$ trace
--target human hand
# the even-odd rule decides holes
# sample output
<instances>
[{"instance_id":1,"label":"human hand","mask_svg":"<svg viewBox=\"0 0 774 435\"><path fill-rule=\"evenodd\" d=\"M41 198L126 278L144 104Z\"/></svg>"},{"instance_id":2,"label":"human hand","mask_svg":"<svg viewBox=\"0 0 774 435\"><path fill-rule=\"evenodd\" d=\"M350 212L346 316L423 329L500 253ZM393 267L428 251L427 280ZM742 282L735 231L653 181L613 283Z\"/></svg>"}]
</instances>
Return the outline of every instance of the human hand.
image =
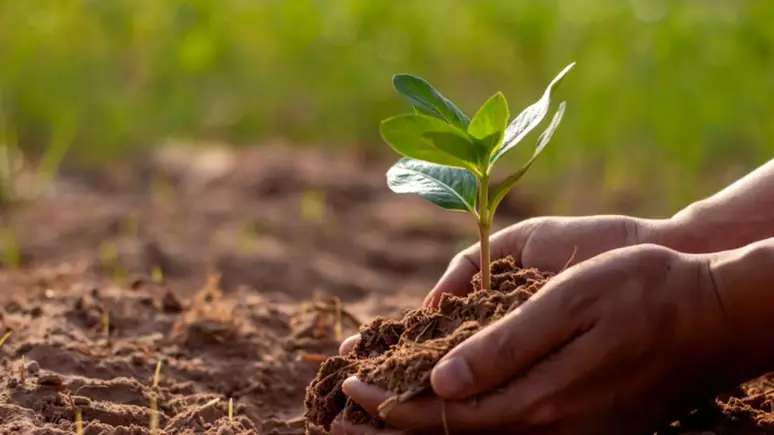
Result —
<instances>
[{"instance_id":1,"label":"human hand","mask_svg":"<svg viewBox=\"0 0 774 435\"><path fill-rule=\"evenodd\" d=\"M649 242L658 243L663 237L666 226L665 221L646 220L623 216L590 216L586 217L542 217L529 219L510 226L493 234L490 240L491 259L501 258L510 255L521 267L534 267L544 271L557 272L574 262L579 262L613 249ZM472 290L471 281L473 277L480 269L480 247L477 243L455 255L445 273L426 297L423 305L427 307L437 305L443 293L448 293L463 296ZM359 335L355 335L343 340L339 351L343 355L349 352L359 339Z\"/></svg>"},{"instance_id":2,"label":"human hand","mask_svg":"<svg viewBox=\"0 0 774 435\"><path fill-rule=\"evenodd\" d=\"M666 248L647 244L607 252L564 271L550 281L526 303L453 349L432 371L431 383L436 396L417 398L393 408L386 418L389 424L403 432L443 433L444 421L452 433L482 433L545 434L650 433L676 416L669 413L686 411L699 400L741 380L728 378L732 341L724 309L717 294L707 256L682 254ZM347 395L375 416L378 405L393 394L350 378L342 386ZM360 434L377 433L338 422L334 434Z\"/></svg>"}]
</instances>

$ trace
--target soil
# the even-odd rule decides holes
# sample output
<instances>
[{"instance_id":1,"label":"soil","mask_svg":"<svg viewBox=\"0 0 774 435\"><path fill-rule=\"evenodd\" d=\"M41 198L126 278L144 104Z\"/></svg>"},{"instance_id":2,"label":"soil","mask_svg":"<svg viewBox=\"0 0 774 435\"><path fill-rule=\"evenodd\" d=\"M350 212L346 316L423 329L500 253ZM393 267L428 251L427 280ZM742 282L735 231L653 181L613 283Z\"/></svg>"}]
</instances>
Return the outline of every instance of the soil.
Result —
<instances>
[{"instance_id":1,"label":"soil","mask_svg":"<svg viewBox=\"0 0 774 435\"><path fill-rule=\"evenodd\" d=\"M0 335L12 331L0 350L0 434L74 434L76 410L80 410L84 434L148 434L152 415L151 399L155 394L159 434L304 434L304 395L322 360L337 353L341 337L357 332L361 320L398 313L406 306L418 306L456 251L475 240L465 215L436 212L420 198L393 194L386 188L384 174L391 161L358 154L291 147L278 143L236 150L209 146L193 149L172 145L96 169L70 162L45 198L0 209ZM157 387L153 387L154 372L161 361ZM233 418L228 418L228 400L233 399Z\"/></svg>"},{"instance_id":2,"label":"soil","mask_svg":"<svg viewBox=\"0 0 774 435\"><path fill-rule=\"evenodd\" d=\"M238 150L213 146L189 148L172 144L96 169L68 162L43 198L0 208L0 337L7 337L0 347L0 434L75 434L81 429L84 434L305 434L308 414L320 423L344 408L335 376L320 384L314 377L345 367L344 361L371 361L356 369L373 381L397 391L410 391L428 382L422 377L443 352L539 287L542 279L538 271L503 271L497 283L507 294L473 295L463 300L446 298L442 311L450 316L414 311L399 321L406 308L419 306L455 252L476 240L466 215L439 211L420 198L394 194L385 187L384 171L394 161L356 152L338 152L270 144ZM723 431L722 426L770 422L772 398L760 383L748 385L714 414L696 414L693 429L717 430L717 434L772 433ZM536 213L533 208L509 198L500 208L498 227ZM347 359L336 357L340 339L362 328L366 338ZM403 378L390 377L394 367L406 368ZM309 384L321 397L306 396Z\"/></svg>"},{"instance_id":3,"label":"soil","mask_svg":"<svg viewBox=\"0 0 774 435\"><path fill-rule=\"evenodd\" d=\"M340 414L348 421L377 428L389 427L379 417L387 414L393 406L424 394L431 394L430 375L432 368L454 347L525 302L543 287L554 274L532 269L519 268L511 256L493 262L491 266L492 282L491 291L481 290L480 273L472 279L473 292L464 297L444 295L437 308L410 309L399 321L380 317L361 327L361 339L347 355L330 357L321 366L317 375L307 388L305 404L308 433L329 431L332 423ZM711 435L774 434L774 374L757 379L723 394L656 433L655 435ZM372 416L355 402L348 400L341 388L343 381L353 375L368 383L394 393L393 400L384 402L379 408L379 416Z\"/></svg>"}]
</instances>

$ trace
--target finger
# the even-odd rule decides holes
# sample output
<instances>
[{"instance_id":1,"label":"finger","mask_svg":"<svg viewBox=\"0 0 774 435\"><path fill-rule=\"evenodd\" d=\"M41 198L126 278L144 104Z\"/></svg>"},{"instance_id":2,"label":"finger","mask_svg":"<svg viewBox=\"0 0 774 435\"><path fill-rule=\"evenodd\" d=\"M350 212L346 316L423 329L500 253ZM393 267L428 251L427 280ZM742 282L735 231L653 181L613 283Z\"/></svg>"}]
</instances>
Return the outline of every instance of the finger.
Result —
<instances>
[{"instance_id":1,"label":"finger","mask_svg":"<svg viewBox=\"0 0 774 435\"><path fill-rule=\"evenodd\" d=\"M431 384L436 394L445 399L460 399L469 397L497 387L529 368L542 358L569 341L574 336L589 329L593 325L587 320L592 316L582 316L586 311L571 309L574 304L566 295L580 294L584 288L583 280L576 274L557 276L546 284L543 289L524 304L468 339L445 355L431 373Z\"/></svg>"},{"instance_id":2,"label":"finger","mask_svg":"<svg viewBox=\"0 0 774 435\"><path fill-rule=\"evenodd\" d=\"M376 418L383 419L379 412L379 406L396 395L396 394L363 382L355 377L351 377L343 382L342 387L343 392L351 399L365 409L368 413ZM429 420L424 416L407 413L397 420L400 426L392 425L400 430L398 433L408 434L413 430L423 434L430 434L435 433L444 434L442 420ZM410 400L411 406L419 402L423 408L428 408L432 407L433 398L418 397ZM386 414L386 420L389 424L393 421L392 416L393 411ZM398 405L399 408L406 405Z\"/></svg>"},{"instance_id":3,"label":"finger","mask_svg":"<svg viewBox=\"0 0 774 435\"><path fill-rule=\"evenodd\" d=\"M370 426L362 425L356 425L346 421L342 418L337 417L332 424L331 429L331 435L393 435L402 434L403 432L392 430L381 430Z\"/></svg>"},{"instance_id":4,"label":"finger","mask_svg":"<svg viewBox=\"0 0 774 435\"><path fill-rule=\"evenodd\" d=\"M490 391L473 400L455 400L445 401L438 397L419 397L394 407L384 418L391 425L397 428L434 428L447 426L450 430L481 430L508 427L509 432L531 434L540 428L552 425L578 414L578 409L585 405L577 400L577 394L591 392L587 389L583 390L579 386L591 387L586 382L587 375L603 365L605 353L599 351L599 334L588 332L534 367L522 377L511 382L503 389ZM394 394L350 378L342 385L346 394L375 416L379 405Z\"/></svg>"},{"instance_id":5,"label":"finger","mask_svg":"<svg viewBox=\"0 0 774 435\"><path fill-rule=\"evenodd\" d=\"M340 344L339 351L339 355L344 356L348 354L356 345L360 341L361 337L359 333L354 335L347 338Z\"/></svg>"},{"instance_id":6,"label":"finger","mask_svg":"<svg viewBox=\"0 0 774 435\"><path fill-rule=\"evenodd\" d=\"M459 296L464 296L472 290L471 282L474 275L479 272L481 267L480 254L480 243L475 243L456 255L445 272L435 286L429 293L423 303L423 307L433 307L438 305L442 294L446 293ZM533 225L515 225L497 232L490 237L490 255L493 260L510 255L515 259L517 265L521 265L521 250Z\"/></svg>"}]
</instances>

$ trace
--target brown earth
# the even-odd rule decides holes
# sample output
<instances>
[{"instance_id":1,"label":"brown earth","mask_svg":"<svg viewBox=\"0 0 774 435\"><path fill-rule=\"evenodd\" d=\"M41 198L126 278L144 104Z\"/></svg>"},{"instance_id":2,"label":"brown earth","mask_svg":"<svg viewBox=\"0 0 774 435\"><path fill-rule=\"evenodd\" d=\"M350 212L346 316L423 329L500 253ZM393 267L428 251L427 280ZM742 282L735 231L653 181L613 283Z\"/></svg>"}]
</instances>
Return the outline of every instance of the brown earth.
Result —
<instances>
[{"instance_id":1,"label":"brown earth","mask_svg":"<svg viewBox=\"0 0 774 435\"><path fill-rule=\"evenodd\" d=\"M171 146L99 170L67 165L45 198L0 209L0 313L0 335L11 332L0 348L0 434L76 434L78 419L85 434L148 434L156 424L158 434L303 434L306 389L320 369L333 365L340 337L356 332L362 320L383 319L355 352L368 352L374 363L361 370L371 379L382 379L389 366L384 353L401 338L449 347L479 326L459 319L483 321L493 308L499 315L510 302L527 296L523 289L509 295L491 296L484 305L446 299L446 309L459 313L457 321L415 313L413 321L397 321L405 308L417 307L456 251L475 240L467 215L439 211L420 198L393 194L385 187L384 172L391 162L362 155L270 145L238 151L216 148L193 150ZM747 399L729 400L741 422L770 417L771 400L759 386L739 394ZM427 369L441 352L419 358L406 346L390 350L408 367L416 363ZM500 209L500 225L534 213L510 199ZM420 386L410 376L382 384L401 391ZM520 273L513 285L537 278L534 271ZM700 415L696 428L716 428ZM335 383L318 389L335 392ZM456 324L458 333L447 333Z\"/></svg>"},{"instance_id":2,"label":"brown earth","mask_svg":"<svg viewBox=\"0 0 774 435\"><path fill-rule=\"evenodd\" d=\"M380 317L361 327L361 339L347 355L330 357L322 365L316 377L309 385L305 402L307 425L310 431L328 432L333 421L340 413L348 421L380 428L388 427L376 416L372 416L356 403L348 400L340 388L345 379L353 375L366 382L396 394L392 399L383 403L379 408L380 415L386 415L392 407L423 394L431 394L430 375L432 368L454 347L525 302L555 275L534 269L519 269L511 256L493 262L491 266L492 282L491 291L481 290L480 274L472 279L473 292L464 297L444 295L437 308L410 309L399 321ZM762 378L741 386L716 398L706 405L659 431L654 435L711 435L774 434L774 376Z\"/></svg>"}]
</instances>

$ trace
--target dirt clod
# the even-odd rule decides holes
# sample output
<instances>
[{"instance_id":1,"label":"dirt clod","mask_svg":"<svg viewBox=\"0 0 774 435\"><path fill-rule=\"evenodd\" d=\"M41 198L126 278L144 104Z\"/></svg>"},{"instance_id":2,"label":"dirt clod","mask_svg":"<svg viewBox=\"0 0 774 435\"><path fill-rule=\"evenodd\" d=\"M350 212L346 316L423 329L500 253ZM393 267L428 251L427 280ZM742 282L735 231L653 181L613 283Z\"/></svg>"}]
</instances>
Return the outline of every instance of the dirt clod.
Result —
<instances>
[{"instance_id":1,"label":"dirt clod","mask_svg":"<svg viewBox=\"0 0 774 435\"><path fill-rule=\"evenodd\" d=\"M333 420L340 415L351 422L385 429L384 419L393 407L423 394L431 394L430 373L443 356L463 341L525 302L542 288L554 275L533 269L520 269L510 256L492 263L492 291L481 291L480 274L473 278L473 292L465 297L444 295L437 308L420 309L407 312L401 320L376 319L361 328L361 339L347 355L332 357L322 363L316 378L307 388L305 417L308 430L330 431ZM774 434L774 389L769 382L767 391L759 384L766 379L754 381L718 398L712 403L691 413L655 435L693 435L701 433L719 435L762 434ZM380 405L377 416L372 416L357 404L347 399L341 389L342 382L353 374L365 382L396 394Z\"/></svg>"},{"instance_id":2,"label":"dirt clod","mask_svg":"<svg viewBox=\"0 0 774 435\"><path fill-rule=\"evenodd\" d=\"M332 358L322 364L317 377L307 389L307 423L329 430L331 422L341 413L350 421L382 428L383 422L369 415L357 404L348 400L341 390L341 385L347 377L354 375L366 382L395 393L405 400L429 390L431 370L448 351L521 304L542 287L552 275L533 269L518 269L510 256L492 263L492 291L482 291L478 275L472 281L474 291L465 297L444 295L438 308L411 310L400 321L378 318L360 329L361 339L347 356ZM380 412L388 412L391 404L387 402Z\"/></svg>"}]
</instances>

